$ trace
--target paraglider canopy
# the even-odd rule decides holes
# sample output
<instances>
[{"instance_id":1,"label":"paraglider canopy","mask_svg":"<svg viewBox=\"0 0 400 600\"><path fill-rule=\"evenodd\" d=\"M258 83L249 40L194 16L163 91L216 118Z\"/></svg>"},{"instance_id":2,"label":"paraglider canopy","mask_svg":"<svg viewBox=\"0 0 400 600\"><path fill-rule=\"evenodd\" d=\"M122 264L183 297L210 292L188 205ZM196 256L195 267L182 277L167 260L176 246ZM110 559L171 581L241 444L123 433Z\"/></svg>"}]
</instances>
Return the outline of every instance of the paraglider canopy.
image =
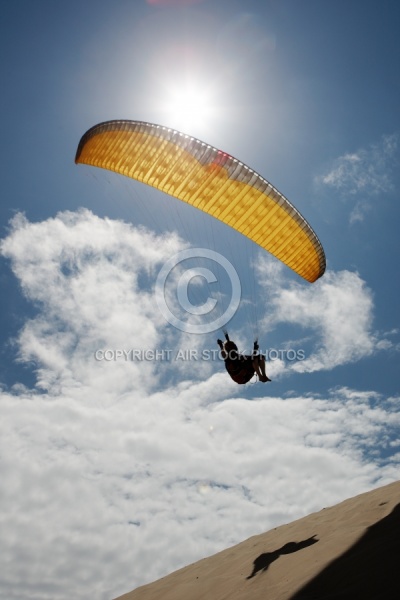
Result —
<instances>
[{"instance_id":1,"label":"paraglider canopy","mask_svg":"<svg viewBox=\"0 0 400 600\"><path fill-rule=\"evenodd\" d=\"M324 250L318 238L308 223L290 202L264 178L235 158L199 140L169 128L141 121L108 121L92 127L81 138L76 155L75 162L107 169L148 184L197 208L227 224L272 254L309 282L313 282L323 275L326 265Z\"/></svg>"}]
</instances>

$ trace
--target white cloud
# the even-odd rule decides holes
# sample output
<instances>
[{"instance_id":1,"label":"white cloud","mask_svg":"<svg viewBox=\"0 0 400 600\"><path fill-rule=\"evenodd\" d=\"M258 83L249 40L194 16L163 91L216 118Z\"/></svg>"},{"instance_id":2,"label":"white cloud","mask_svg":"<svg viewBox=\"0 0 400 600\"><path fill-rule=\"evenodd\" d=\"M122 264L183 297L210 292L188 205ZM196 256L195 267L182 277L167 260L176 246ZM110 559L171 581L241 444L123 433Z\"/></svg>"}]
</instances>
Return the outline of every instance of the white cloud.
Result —
<instances>
[{"instance_id":1,"label":"white cloud","mask_svg":"<svg viewBox=\"0 0 400 600\"><path fill-rule=\"evenodd\" d=\"M315 178L316 183L336 190L340 192L342 199L348 199L362 195L357 201L350 214L350 222L355 223L363 220L372 207L371 199L394 190L393 177L398 160L397 158L399 137L397 133L389 135L384 135L378 142L361 149L354 153L348 153L336 159L328 171Z\"/></svg>"},{"instance_id":2,"label":"white cloud","mask_svg":"<svg viewBox=\"0 0 400 600\"><path fill-rule=\"evenodd\" d=\"M350 214L349 220L351 224L364 221L366 214L372 209L372 205L364 200L356 203Z\"/></svg>"},{"instance_id":3,"label":"white cloud","mask_svg":"<svg viewBox=\"0 0 400 600\"><path fill-rule=\"evenodd\" d=\"M368 147L360 149L355 153L348 153L336 159L331 169L326 173L317 178L318 182L340 190L345 194L356 194L360 191L369 195L381 194L392 190L393 186L391 179L394 159L398 148L398 134L383 135L379 142Z\"/></svg>"},{"instance_id":4,"label":"white cloud","mask_svg":"<svg viewBox=\"0 0 400 600\"><path fill-rule=\"evenodd\" d=\"M140 277L151 274L168 253L174 254L183 246L176 237L157 238L148 232L135 229L124 223L96 217L87 210L76 213L66 212L41 223L29 224L21 214L14 219L12 233L2 244L3 255L11 259L13 269L27 298L38 306L39 314L27 322L19 337L20 355L22 361L33 361L38 364L40 387L51 390L54 385L73 386L77 380L80 386L88 385L98 387L100 393L113 390L119 393L131 388L131 381L139 381L138 369L134 362L114 365L104 377L104 365L95 364L94 354L97 349L108 348L154 348L161 337L164 323L148 289L140 284ZM155 375L153 363L148 361L140 366L147 374L140 386L147 385ZM93 363L89 370L84 363L89 352Z\"/></svg>"},{"instance_id":5,"label":"white cloud","mask_svg":"<svg viewBox=\"0 0 400 600\"><path fill-rule=\"evenodd\" d=\"M302 345L308 345L304 360L293 362L289 367L298 372L310 372L329 369L359 360L381 350L393 349L393 343L383 337L373 329L373 293L357 273L346 271L337 272L329 271L320 279L311 286L287 280L284 276L283 268L275 261L265 259L259 263L260 280L265 289L266 309L265 328L273 329L282 324L289 324L300 328L299 340L292 339L285 344L296 350ZM279 374L285 370L285 363L271 364L273 375ZM312 331L312 346L308 343Z\"/></svg>"},{"instance_id":6,"label":"white cloud","mask_svg":"<svg viewBox=\"0 0 400 600\"><path fill-rule=\"evenodd\" d=\"M0 428L1 482L0 499L3 522L0 552L7 566L0 578L1 596L23 600L57 600L93 597L106 600L254 534L398 478L397 449L393 444L400 426L398 399L345 388L303 397L253 397L229 379L219 364L186 371L175 361L95 361L96 348L153 347L167 343L175 351L182 343L181 337L165 327L150 298L150 283L142 283L140 278L155 271L157 264L181 246L175 238L156 239L152 234L84 212L66 213L34 225L19 217L2 246L27 297L36 303L37 314L27 322L18 339L21 359L36 361L40 385L32 391L20 385L2 393ZM276 285L268 289L276 322L304 323L312 337L321 329L320 346L309 359L307 369L328 368L373 352L375 339L368 326L373 304L370 292L357 275L345 272L324 277L313 297L299 288ZM260 387L259 393L270 393L273 388Z\"/></svg>"},{"instance_id":7,"label":"white cloud","mask_svg":"<svg viewBox=\"0 0 400 600\"><path fill-rule=\"evenodd\" d=\"M367 456L380 445L388 448L387 435L400 424L398 414L383 401L375 405L373 393L370 398L349 390L338 390L327 397L254 399L251 403L241 398L201 406L195 384L184 394L139 397L133 393L108 408L98 408L67 396L3 396L1 428L2 444L2 514L6 520L0 545L9 565L2 584L3 596L23 598L47 598L88 597L107 599L250 536L396 478L399 466L389 461L382 464Z\"/></svg>"}]
</instances>

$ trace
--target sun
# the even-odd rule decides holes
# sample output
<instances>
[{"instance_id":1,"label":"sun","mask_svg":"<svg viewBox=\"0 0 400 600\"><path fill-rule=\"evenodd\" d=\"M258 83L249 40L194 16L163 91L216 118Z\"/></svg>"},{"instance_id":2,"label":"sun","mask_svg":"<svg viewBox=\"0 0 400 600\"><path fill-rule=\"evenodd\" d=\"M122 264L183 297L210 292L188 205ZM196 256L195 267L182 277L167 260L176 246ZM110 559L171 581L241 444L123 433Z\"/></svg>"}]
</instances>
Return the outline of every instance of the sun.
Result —
<instances>
[{"instance_id":1,"label":"sun","mask_svg":"<svg viewBox=\"0 0 400 600\"><path fill-rule=\"evenodd\" d=\"M203 89L199 86L191 85L186 86L169 91L165 104L165 108L170 124L185 133L191 134L207 124L213 114L212 97L208 90Z\"/></svg>"}]
</instances>

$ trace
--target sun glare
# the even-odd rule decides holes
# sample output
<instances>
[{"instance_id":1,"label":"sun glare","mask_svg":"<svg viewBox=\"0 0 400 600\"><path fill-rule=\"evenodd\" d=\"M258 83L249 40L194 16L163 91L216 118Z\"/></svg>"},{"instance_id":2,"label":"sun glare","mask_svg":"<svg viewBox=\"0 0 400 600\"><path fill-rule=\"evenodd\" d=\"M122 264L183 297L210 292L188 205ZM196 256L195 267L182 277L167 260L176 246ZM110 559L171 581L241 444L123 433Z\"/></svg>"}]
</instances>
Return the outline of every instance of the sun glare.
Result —
<instances>
[{"instance_id":1,"label":"sun glare","mask_svg":"<svg viewBox=\"0 0 400 600\"><path fill-rule=\"evenodd\" d=\"M213 112L211 102L210 94L205 91L192 86L170 92L169 97L165 106L171 125L185 133L191 134L200 127L204 126L211 117Z\"/></svg>"}]
</instances>

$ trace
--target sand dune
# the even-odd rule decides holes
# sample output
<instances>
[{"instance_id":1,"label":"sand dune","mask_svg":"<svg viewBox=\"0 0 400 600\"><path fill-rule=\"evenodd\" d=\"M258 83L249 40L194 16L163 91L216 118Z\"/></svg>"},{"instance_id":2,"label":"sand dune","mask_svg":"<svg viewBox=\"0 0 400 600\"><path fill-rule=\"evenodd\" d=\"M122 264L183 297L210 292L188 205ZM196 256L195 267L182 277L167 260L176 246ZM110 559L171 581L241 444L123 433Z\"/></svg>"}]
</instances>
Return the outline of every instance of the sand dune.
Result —
<instances>
[{"instance_id":1,"label":"sand dune","mask_svg":"<svg viewBox=\"0 0 400 600\"><path fill-rule=\"evenodd\" d=\"M150 584L142 586L115 600L296 600L327 599L398 600L400 596L400 481L347 500L339 504L249 539L217 554L194 563Z\"/></svg>"}]
</instances>

